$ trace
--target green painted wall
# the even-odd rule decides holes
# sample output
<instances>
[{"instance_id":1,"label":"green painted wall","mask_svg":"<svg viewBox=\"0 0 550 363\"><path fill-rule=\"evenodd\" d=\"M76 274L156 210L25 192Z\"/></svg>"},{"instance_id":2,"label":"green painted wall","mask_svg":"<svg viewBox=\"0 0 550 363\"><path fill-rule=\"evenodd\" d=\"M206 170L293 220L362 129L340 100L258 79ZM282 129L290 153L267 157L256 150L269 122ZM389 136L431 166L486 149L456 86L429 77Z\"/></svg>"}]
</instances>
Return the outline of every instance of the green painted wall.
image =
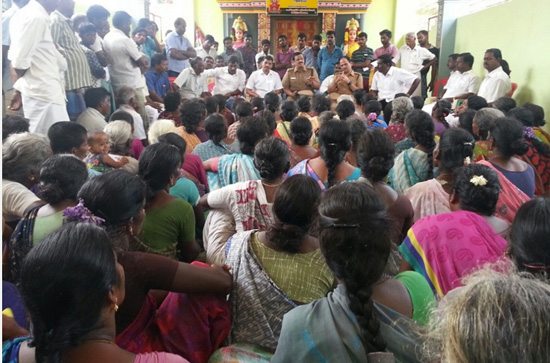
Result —
<instances>
[{"instance_id":1,"label":"green painted wall","mask_svg":"<svg viewBox=\"0 0 550 363\"><path fill-rule=\"evenodd\" d=\"M363 23L363 29L369 36L368 46L375 49L381 46L378 33L384 29L388 29L394 33L395 24L396 4L397 0L373 0L366 12Z\"/></svg>"},{"instance_id":2,"label":"green painted wall","mask_svg":"<svg viewBox=\"0 0 550 363\"><path fill-rule=\"evenodd\" d=\"M548 22L550 18L550 0L513 0L512 1L474 14L462 17L457 20L457 31L455 47L455 52L470 52L475 56L474 71L483 78L486 73L482 65L483 52L488 48L499 48L510 65L512 82L517 83L518 88L513 97L520 105L526 102L532 102L542 106L547 114L546 119L550 121L550 94L549 77L546 73L550 68L550 49L546 46L547 38L550 28ZM550 126L548 122L545 129L550 130Z\"/></svg>"},{"instance_id":3,"label":"green painted wall","mask_svg":"<svg viewBox=\"0 0 550 363\"><path fill-rule=\"evenodd\" d=\"M223 49L222 41L224 37L223 24L223 15L219 5L216 0L194 0L194 7L195 25L200 27L204 35L211 34L221 44L219 49Z\"/></svg>"}]
</instances>

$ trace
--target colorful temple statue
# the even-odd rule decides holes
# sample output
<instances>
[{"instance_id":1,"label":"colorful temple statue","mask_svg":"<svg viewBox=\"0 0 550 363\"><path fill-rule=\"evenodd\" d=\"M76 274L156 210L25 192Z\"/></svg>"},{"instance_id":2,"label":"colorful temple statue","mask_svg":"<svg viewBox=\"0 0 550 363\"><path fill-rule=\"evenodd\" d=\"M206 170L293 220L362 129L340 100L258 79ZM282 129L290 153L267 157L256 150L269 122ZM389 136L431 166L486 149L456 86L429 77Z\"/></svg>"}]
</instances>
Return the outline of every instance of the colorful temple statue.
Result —
<instances>
[{"instance_id":1,"label":"colorful temple statue","mask_svg":"<svg viewBox=\"0 0 550 363\"><path fill-rule=\"evenodd\" d=\"M234 40L233 47L233 49L237 49L240 47L245 45L244 42L244 37L247 31L248 31L246 23L244 22L240 16L233 22L233 25L231 31Z\"/></svg>"},{"instance_id":2,"label":"colorful temple statue","mask_svg":"<svg viewBox=\"0 0 550 363\"><path fill-rule=\"evenodd\" d=\"M345 56L352 57L353 52L360 48L356 40L357 35L360 31L359 23L355 18L351 18L351 19L347 21L346 26L344 42L343 47L343 52Z\"/></svg>"}]
</instances>

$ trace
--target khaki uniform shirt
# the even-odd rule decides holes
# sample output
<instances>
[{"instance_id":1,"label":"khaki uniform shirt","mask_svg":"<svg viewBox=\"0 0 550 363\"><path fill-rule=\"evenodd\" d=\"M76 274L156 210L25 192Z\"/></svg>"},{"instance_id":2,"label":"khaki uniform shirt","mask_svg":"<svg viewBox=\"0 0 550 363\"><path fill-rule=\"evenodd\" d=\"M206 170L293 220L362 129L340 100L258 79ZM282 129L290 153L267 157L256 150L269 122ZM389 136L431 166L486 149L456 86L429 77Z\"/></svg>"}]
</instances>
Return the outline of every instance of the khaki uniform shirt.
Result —
<instances>
[{"instance_id":1,"label":"khaki uniform shirt","mask_svg":"<svg viewBox=\"0 0 550 363\"><path fill-rule=\"evenodd\" d=\"M291 90L292 92L308 90L313 92L314 90L312 86L307 86L305 82L308 77L313 76L319 83L319 78L317 73L315 69L311 67L306 67L296 71L292 68L288 69L282 81L283 87Z\"/></svg>"},{"instance_id":2,"label":"khaki uniform shirt","mask_svg":"<svg viewBox=\"0 0 550 363\"><path fill-rule=\"evenodd\" d=\"M341 95L344 94L350 95L354 93L351 91L350 86L344 81L339 78L336 84L337 88L336 89L333 93L336 93ZM348 77L353 84L360 89L364 88L363 87L363 79L361 74L354 72L348 76ZM339 75L335 75L335 80L336 78Z\"/></svg>"}]
</instances>

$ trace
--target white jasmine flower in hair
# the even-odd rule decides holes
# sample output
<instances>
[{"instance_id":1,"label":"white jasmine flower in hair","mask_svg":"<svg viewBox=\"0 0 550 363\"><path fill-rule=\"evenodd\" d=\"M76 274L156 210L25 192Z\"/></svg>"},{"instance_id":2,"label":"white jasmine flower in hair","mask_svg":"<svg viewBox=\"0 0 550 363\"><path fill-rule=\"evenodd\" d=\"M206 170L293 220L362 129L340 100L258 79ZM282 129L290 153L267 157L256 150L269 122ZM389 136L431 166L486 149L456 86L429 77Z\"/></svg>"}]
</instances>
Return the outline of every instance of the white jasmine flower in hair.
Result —
<instances>
[{"instance_id":1,"label":"white jasmine flower in hair","mask_svg":"<svg viewBox=\"0 0 550 363\"><path fill-rule=\"evenodd\" d=\"M470 180L470 182L476 186L485 186L487 183L487 179L482 175L476 176L478 175L474 175Z\"/></svg>"}]
</instances>

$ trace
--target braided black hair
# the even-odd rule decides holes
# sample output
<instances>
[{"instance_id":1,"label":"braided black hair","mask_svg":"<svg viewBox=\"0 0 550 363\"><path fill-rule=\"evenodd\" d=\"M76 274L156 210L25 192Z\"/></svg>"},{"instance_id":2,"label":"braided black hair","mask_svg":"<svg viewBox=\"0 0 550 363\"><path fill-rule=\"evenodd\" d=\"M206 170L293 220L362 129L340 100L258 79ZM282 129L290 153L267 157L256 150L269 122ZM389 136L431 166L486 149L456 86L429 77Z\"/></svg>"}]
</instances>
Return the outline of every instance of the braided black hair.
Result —
<instances>
[{"instance_id":1,"label":"braided black hair","mask_svg":"<svg viewBox=\"0 0 550 363\"><path fill-rule=\"evenodd\" d=\"M328 170L328 175L327 179L329 188L337 183L336 176L336 168L344 159L346 152L351 148L351 131L349 127L346 123L336 119L332 119L323 123L320 128L319 138L320 154L321 157L325 163Z\"/></svg>"},{"instance_id":2,"label":"braided black hair","mask_svg":"<svg viewBox=\"0 0 550 363\"><path fill-rule=\"evenodd\" d=\"M351 312L354 314L360 327L362 341L368 352L385 351L386 344L380 332L380 324L374 313L374 303L372 297L373 285L381 278L389 256L391 246L389 230L389 220L386 207L382 198L374 189L363 183L342 183L328 190L322 197L319 208L319 237L321 250L329 267L334 274L345 286Z\"/></svg>"},{"instance_id":3,"label":"braided black hair","mask_svg":"<svg viewBox=\"0 0 550 363\"><path fill-rule=\"evenodd\" d=\"M434 105L433 112L434 115L437 119L439 121L448 129L450 126L447 121L446 118L450 113L452 105L449 101L448 101L444 99L440 100Z\"/></svg>"},{"instance_id":4,"label":"braided black hair","mask_svg":"<svg viewBox=\"0 0 550 363\"><path fill-rule=\"evenodd\" d=\"M430 115L421 110L412 110L405 116L405 124L411 138L411 139L424 148L427 154L428 170L428 179L433 179L433 151L436 145L434 138L434 124Z\"/></svg>"}]
</instances>

